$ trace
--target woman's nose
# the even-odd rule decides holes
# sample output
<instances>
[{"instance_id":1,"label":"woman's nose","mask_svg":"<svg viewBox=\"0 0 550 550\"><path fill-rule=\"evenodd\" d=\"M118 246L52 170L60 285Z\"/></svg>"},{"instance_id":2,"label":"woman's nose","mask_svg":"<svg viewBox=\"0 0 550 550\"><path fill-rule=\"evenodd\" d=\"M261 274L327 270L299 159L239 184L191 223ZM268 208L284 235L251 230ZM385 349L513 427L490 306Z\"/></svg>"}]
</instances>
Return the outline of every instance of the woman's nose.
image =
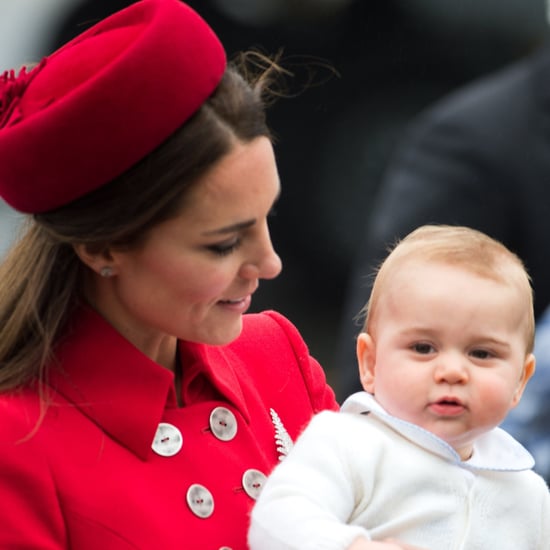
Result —
<instances>
[{"instance_id":1,"label":"woman's nose","mask_svg":"<svg viewBox=\"0 0 550 550\"><path fill-rule=\"evenodd\" d=\"M243 278L250 279L272 279L278 276L282 269L282 261L274 249L269 232L266 228L263 236L256 249L254 258L253 258L242 265L240 274Z\"/></svg>"},{"instance_id":2,"label":"woman's nose","mask_svg":"<svg viewBox=\"0 0 550 550\"><path fill-rule=\"evenodd\" d=\"M278 276L282 269L282 262L279 256L275 251L271 244L271 252L265 259L262 263L261 269L260 278L267 279L272 279Z\"/></svg>"}]
</instances>

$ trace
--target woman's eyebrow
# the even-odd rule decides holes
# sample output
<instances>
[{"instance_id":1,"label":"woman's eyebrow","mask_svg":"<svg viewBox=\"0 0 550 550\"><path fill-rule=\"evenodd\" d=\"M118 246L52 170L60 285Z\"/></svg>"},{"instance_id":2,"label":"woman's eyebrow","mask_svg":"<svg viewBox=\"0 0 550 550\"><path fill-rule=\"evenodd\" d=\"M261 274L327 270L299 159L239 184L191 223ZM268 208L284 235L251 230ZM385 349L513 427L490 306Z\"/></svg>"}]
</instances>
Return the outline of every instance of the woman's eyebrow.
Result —
<instances>
[{"instance_id":1,"label":"woman's eyebrow","mask_svg":"<svg viewBox=\"0 0 550 550\"><path fill-rule=\"evenodd\" d=\"M249 220L226 226L216 229L204 232L203 233L204 236L208 236L220 234L232 233L250 227L256 223L256 219Z\"/></svg>"}]
</instances>

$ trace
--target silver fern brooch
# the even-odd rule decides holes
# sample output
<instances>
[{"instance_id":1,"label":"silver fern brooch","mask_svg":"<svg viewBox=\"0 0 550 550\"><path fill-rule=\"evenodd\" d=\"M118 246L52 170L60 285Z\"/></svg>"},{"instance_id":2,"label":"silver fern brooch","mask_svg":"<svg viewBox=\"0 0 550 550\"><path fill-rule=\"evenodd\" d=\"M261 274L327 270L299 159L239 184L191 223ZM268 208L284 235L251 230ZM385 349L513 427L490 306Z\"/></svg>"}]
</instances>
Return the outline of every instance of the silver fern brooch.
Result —
<instances>
[{"instance_id":1,"label":"silver fern brooch","mask_svg":"<svg viewBox=\"0 0 550 550\"><path fill-rule=\"evenodd\" d=\"M293 442L291 438L283 424L280 418L274 409L270 408L270 413L271 417L275 430L275 440L277 451L279 454L279 461L283 460L289 453L293 446Z\"/></svg>"}]
</instances>

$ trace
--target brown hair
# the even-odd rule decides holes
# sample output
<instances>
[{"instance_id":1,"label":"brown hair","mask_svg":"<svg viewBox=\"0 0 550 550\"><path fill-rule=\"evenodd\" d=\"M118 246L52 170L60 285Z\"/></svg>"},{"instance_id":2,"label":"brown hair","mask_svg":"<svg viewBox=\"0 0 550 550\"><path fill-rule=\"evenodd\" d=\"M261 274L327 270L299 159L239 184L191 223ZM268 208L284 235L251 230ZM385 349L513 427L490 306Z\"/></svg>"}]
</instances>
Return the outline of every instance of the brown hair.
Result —
<instances>
[{"instance_id":1,"label":"brown hair","mask_svg":"<svg viewBox=\"0 0 550 550\"><path fill-rule=\"evenodd\" d=\"M360 313L365 317L363 331L371 332L377 305L384 287L393 272L399 269L406 269L406 261L439 262L459 267L482 277L512 286L516 286L525 297L525 304L527 315L526 335L528 353L533 350L535 325L533 309L533 294L529 276L520 258L501 243L479 231L468 227L443 225L426 225L418 228L409 234L391 248L389 254L377 269L369 300Z\"/></svg>"},{"instance_id":2,"label":"brown hair","mask_svg":"<svg viewBox=\"0 0 550 550\"><path fill-rule=\"evenodd\" d=\"M182 205L189 189L208 170L229 151L235 141L248 142L259 136L271 137L265 118L265 104L270 95L270 86L281 70L277 62L257 53L252 52L242 55L229 65L219 85L213 94L189 120L160 146L125 173L102 187L71 203L49 212L27 217L20 236L0 266L0 391L12 390L34 379L43 380L47 375L45 368L73 310L83 298L82 282L85 268L72 249L74 244L85 244L93 250L100 251L110 247L133 247L138 245L153 226L174 216Z\"/></svg>"}]
</instances>

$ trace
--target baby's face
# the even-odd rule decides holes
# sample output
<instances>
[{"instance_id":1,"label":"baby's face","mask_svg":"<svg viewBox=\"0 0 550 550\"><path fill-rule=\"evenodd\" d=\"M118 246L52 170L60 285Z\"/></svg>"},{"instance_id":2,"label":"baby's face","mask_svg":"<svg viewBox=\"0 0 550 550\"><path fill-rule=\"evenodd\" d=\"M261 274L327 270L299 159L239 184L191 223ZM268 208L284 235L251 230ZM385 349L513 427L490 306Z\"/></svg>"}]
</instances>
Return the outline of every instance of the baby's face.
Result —
<instances>
[{"instance_id":1,"label":"baby's face","mask_svg":"<svg viewBox=\"0 0 550 550\"><path fill-rule=\"evenodd\" d=\"M363 385L389 413L421 426L448 442L466 460L471 454L474 439L500 423L511 408L518 403L526 382L534 370L534 357L526 352L526 333L527 313L521 293L515 288L442 263L424 262L407 264L386 283L377 305L370 335L362 335L357 347Z\"/></svg>"}]
</instances>

